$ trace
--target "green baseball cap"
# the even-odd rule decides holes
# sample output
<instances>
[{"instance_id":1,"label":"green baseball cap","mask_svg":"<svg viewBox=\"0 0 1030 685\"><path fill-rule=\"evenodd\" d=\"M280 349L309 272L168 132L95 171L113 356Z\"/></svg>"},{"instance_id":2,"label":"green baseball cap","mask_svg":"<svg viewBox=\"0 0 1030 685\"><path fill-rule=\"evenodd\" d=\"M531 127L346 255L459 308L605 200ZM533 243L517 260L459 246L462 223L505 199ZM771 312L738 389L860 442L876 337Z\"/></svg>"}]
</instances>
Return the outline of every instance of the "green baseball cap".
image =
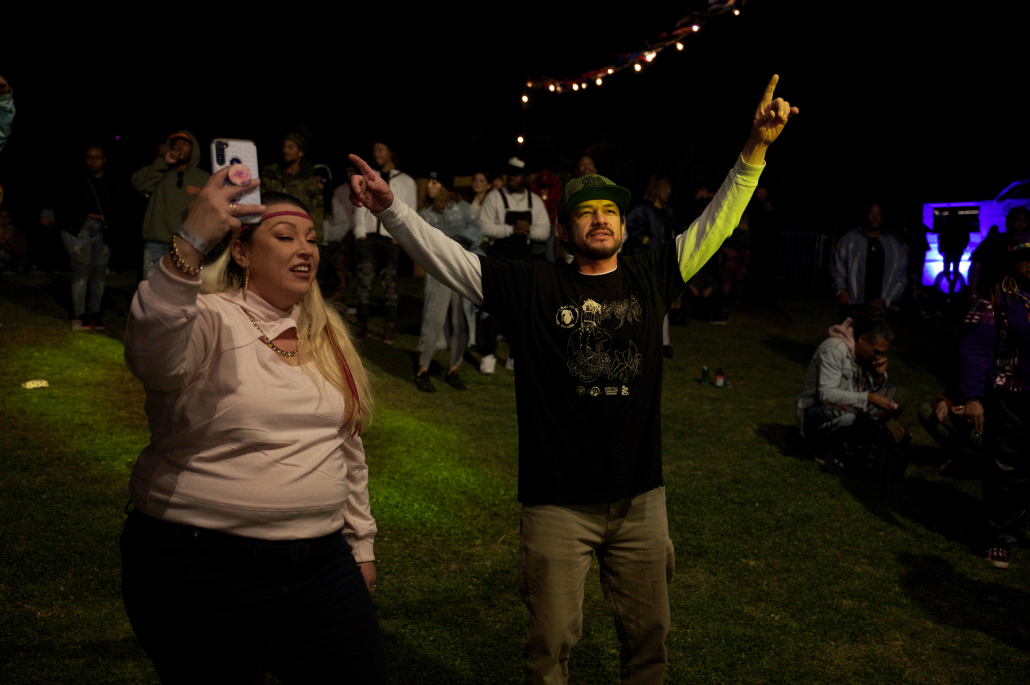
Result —
<instances>
[{"instance_id":1,"label":"green baseball cap","mask_svg":"<svg viewBox=\"0 0 1030 685\"><path fill-rule=\"evenodd\" d=\"M589 174L578 178L573 179L566 184L558 202L557 215L561 220L565 220L567 212L584 202L599 199L605 199L614 202L619 208L621 216L625 217L631 197L630 191L626 188L617 185L609 179L598 174Z\"/></svg>"}]
</instances>

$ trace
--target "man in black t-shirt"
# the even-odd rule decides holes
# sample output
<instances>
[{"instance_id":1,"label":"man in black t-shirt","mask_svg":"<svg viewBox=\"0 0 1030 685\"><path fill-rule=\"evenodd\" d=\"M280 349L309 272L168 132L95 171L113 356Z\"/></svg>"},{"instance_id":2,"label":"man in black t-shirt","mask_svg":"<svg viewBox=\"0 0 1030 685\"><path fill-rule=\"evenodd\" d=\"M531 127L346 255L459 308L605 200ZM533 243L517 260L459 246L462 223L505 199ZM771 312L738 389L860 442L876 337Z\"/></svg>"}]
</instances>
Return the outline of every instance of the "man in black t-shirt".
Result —
<instances>
[{"instance_id":1,"label":"man in black t-shirt","mask_svg":"<svg viewBox=\"0 0 1030 685\"><path fill-rule=\"evenodd\" d=\"M522 503L519 585L530 615L525 652L526 683L566 683L570 651L581 635L583 589L593 553L599 558L604 593L612 607L622 650L620 656L623 683L661 683L667 663L665 640L671 624L667 586L675 563L667 524L661 458L662 319L689 279L715 252L737 224L763 169L765 152L797 109L772 94L778 77L773 76L756 111L751 135L739 159L707 209L685 232L661 248L638 255L619 257L630 191L594 173L568 183L559 202L559 237L573 256L572 263L480 257L465 251L420 219L414 210L395 200L389 188L365 162L351 154L362 175L351 177L352 203L370 208L416 263L433 276L491 314L506 319L520 349L520 364L515 375L519 433L519 499Z\"/></svg>"}]
</instances>

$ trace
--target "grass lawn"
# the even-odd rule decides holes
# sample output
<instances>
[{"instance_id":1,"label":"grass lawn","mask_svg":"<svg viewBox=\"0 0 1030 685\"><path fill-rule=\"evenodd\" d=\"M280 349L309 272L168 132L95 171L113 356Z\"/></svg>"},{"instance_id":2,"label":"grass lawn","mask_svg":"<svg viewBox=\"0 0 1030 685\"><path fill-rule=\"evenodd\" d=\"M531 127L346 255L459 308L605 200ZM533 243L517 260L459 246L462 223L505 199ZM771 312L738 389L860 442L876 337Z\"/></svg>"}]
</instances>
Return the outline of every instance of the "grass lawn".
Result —
<instances>
[{"instance_id":1,"label":"grass lawn","mask_svg":"<svg viewBox=\"0 0 1030 685\"><path fill-rule=\"evenodd\" d=\"M980 501L978 480L940 475L940 456L910 410L904 421L914 432L913 462L902 480L891 483L843 480L823 472L792 447L793 399L800 390L807 361L836 315L826 301L800 295L781 299L779 310L738 309L724 328L694 322L672 330L675 357L666 363L663 405L665 481L678 570L671 591L673 623L667 683L1019 683L1030 673L1030 552L1018 548L1007 572L988 568L974 547ZM132 280L122 274L111 279L106 332L70 332L67 319L67 277L0 275L0 351L0 678L5 683L154 683L157 677L132 632L121 603L117 544L131 467L148 438L141 384L124 369L121 339ZM396 347L382 345L375 326L363 352L376 378L379 414L365 437L374 514L379 522L377 604L393 683L521 683L521 653L526 614L515 588L518 547L517 450L513 375L500 364L493 378L463 367L468 390L460 394L438 380L435 395L420 394L411 382L422 282L402 278L401 330ZM890 355L892 380L907 388L914 405L935 396L947 371L951 330L945 322L900 320ZM618 683L618 642L595 574L587 581L584 637L571 656L572 683ZM718 390L698 384L701 365L724 369L733 387ZM46 378L50 388L26 390L20 382Z\"/></svg>"}]
</instances>

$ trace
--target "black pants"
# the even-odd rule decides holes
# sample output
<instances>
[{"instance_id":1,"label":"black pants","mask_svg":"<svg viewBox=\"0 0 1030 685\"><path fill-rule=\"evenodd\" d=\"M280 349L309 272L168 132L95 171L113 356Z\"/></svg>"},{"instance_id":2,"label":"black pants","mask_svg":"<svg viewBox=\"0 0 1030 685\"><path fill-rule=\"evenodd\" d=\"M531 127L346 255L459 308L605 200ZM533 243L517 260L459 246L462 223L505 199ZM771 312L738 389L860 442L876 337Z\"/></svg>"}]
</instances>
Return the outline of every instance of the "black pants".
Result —
<instances>
[{"instance_id":1,"label":"black pants","mask_svg":"<svg viewBox=\"0 0 1030 685\"><path fill-rule=\"evenodd\" d=\"M154 664L163 685L207 683L264 685L268 671L286 683L386 683L385 657L374 606L346 541L339 532L311 540L269 541L240 537L164 522L133 511L126 522L121 539L123 597L132 626Z\"/></svg>"},{"instance_id":2,"label":"black pants","mask_svg":"<svg viewBox=\"0 0 1030 685\"><path fill-rule=\"evenodd\" d=\"M988 521L988 546L1007 545L1022 538L1026 529L1027 506L1030 501L1030 392L992 390L985 399L983 444L986 460L986 466L982 487L982 497Z\"/></svg>"}]
</instances>

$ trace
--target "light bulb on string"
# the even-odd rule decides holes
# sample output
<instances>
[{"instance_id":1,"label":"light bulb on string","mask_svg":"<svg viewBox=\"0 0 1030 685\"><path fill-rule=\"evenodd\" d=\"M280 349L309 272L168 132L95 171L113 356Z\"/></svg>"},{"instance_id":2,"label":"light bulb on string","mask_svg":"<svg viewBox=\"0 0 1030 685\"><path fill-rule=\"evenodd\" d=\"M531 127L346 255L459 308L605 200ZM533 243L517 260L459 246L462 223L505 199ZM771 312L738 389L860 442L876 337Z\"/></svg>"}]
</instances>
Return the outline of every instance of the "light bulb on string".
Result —
<instances>
[{"instance_id":1,"label":"light bulb on string","mask_svg":"<svg viewBox=\"0 0 1030 685\"><path fill-rule=\"evenodd\" d=\"M585 81L581 84L581 88L583 89L586 89L589 83L586 81Z\"/></svg>"},{"instance_id":2,"label":"light bulb on string","mask_svg":"<svg viewBox=\"0 0 1030 685\"><path fill-rule=\"evenodd\" d=\"M579 89L579 84L574 83L573 86L572 85L574 91L578 91Z\"/></svg>"},{"instance_id":3,"label":"light bulb on string","mask_svg":"<svg viewBox=\"0 0 1030 685\"><path fill-rule=\"evenodd\" d=\"M528 97L527 95L523 95L521 99L523 103L528 103Z\"/></svg>"},{"instance_id":4,"label":"light bulb on string","mask_svg":"<svg viewBox=\"0 0 1030 685\"><path fill-rule=\"evenodd\" d=\"M646 53L645 58L646 62L651 62L656 57L657 53L653 51Z\"/></svg>"},{"instance_id":5,"label":"light bulb on string","mask_svg":"<svg viewBox=\"0 0 1030 685\"><path fill-rule=\"evenodd\" d=\"M527 88L532 88L532 84L533 85L531 81L527 81L528 82L526 84Z\"/></svg>"},{"instance_id":6,"label":"light bulb on string","mask_svg":"<svg viewBox=\"0 0 1030 685\"><path fill-rule=\"evenodd\" d=\"M677 50L682 51L684 48L683 43L681 42L677 42L676 45Z\"/></svg>"},{"instance_id":7,"label":"light bulb on string","mask_svg":"<svg viewBox=\"0 0 1030 685\"><path fill-rule=\"evenodd\" d=\"M639 63L635 63L634 66L634 70L638 72L641 71L642 68L640 64Z\"/></svg>"},{"instance_id":8,"label":"light bulb on string","mask_svg":"<svg viewBox=\"0 0 1030 685\"><path fill-rule=\"evenodd\" d=\"M692 30L692 31L696 32L699 31L701 25L695 24L691 26Z\"/></svg>"},{"instance_id":9,"label":"light bulb on string","mask_svg":"<svg viewBox=\"0 0 1030 685\"><path fill-rule=\"evenodd\" d=\"M595 81L596 85L601 86L603 82L602 79L603 78L598 77Z\"/></svg>"},{"instance_id":10,"label":"light bulb on string","mask_svg":"<svg viewBox=\"0 0 1030 685\"><path fill-rule=\"evenodd\" d=\"M735 16L739 16L741 13L739 9L735 9L734 8L733 13Z\"/></svg>"},{"instance_id":11,"label":"light bulb on string","mask_svg":"<svg viewBox=\"0 0 1030 685\"><path fill-rule=\"evenodd\" d=\"M610 75L614 73L614 71L612 68L608 68L607 71L608 74Z\"/></svg>"},{"instance_id":12,"label":"light bulb on string","mask_svg":"<svg viewBox=\"0 0 1030 685\"><path fill-rule=\"evenodd\" d=\"M555 86L556 85L553 84L549 85L549 90L552 92L556 91L555 90Z\"/></svg>"},{"instance_id":13,"label":"light bulb on string","mask_svg":"<svg viewBox=\"0 0 1030 685\"><path fill-rule=\"evenodd\" d=\"M520 136L517 137L517 141L519 144L523 144L525 139L524 138L524 137L520 135Z\"/></svg>"}]
</instances>

